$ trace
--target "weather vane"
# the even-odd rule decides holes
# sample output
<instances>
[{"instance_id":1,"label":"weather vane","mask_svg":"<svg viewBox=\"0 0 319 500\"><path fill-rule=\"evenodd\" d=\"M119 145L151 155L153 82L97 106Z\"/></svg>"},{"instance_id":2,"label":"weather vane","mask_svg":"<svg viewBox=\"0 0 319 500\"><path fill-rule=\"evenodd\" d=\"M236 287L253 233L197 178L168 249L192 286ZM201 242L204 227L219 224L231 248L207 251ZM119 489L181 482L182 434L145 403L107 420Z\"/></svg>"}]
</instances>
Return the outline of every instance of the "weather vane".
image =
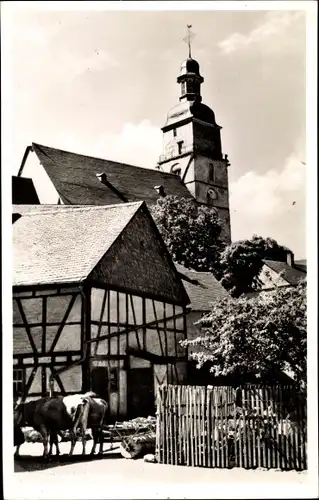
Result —
<instances>
[{"instance_id":1,"label":"weather vane","mask_svg":"<svg viewBox=\"0 0 319 500\"><path fill-rule=\"evenodd\" d=\"M195 35L191 31L192 25L187 25L187 34L185 38L183 38L183 42L184 41L188 44L189 52L189 56L191 59L191 41Z\"/></svg>"}]
</instances>

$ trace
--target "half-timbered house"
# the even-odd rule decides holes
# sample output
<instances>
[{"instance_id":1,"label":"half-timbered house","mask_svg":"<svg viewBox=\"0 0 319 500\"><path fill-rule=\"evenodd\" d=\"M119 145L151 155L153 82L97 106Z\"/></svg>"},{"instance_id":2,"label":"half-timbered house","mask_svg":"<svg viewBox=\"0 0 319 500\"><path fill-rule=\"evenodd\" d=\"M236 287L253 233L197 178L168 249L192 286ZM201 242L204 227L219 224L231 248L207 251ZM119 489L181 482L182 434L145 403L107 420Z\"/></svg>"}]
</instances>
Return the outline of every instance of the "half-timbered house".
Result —
<instances>
[{"instance_id":1,"label":"half-timbered house","mask_svg":"<svg viewBox=\"0 0 319 500\"><path fill-rule=\"evenodd\" d=\"M113 418L148 415L154 412L154 396L158 383L182 383L186 378L187 356L179 341L186 337L186 316L189 300L181 279L145 204L138 202L104 206L71 206L45 205L13 206L13 245L14 258L13 279L13 321L14 395L31 399L46 394L52 389L57 392L70 394L91 389L108 401Z\"/></svg>"}]
</instances>

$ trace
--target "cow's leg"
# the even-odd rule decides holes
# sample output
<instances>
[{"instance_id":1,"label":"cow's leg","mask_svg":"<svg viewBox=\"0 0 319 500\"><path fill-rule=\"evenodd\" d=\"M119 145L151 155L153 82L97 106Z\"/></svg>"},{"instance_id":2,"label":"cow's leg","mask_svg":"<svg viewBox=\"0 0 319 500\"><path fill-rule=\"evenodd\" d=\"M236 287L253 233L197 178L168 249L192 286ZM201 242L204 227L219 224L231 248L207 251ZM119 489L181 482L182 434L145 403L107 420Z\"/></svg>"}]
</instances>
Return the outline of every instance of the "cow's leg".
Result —
<instances>
[{"instance_id":1,"label":"cow's leg","mask_svg":"<svg viewBox=\"0 0 319 500\"><path fill-rule=\"evenodd\" d=\"M19 452L21 445L17 445L19 446L16 446L16 450L14 456L14 457L18 458L20 456Z\"/></svg>"},{"instance_id":2,"label":"cow's leg","mask_svg":"<svg viewBox=\"0 0 319 500\"><path fill-rule=\"evenodd\" d=\"M39 427L39 431L42 437L43 441L43 445L44 449L43 454L44 457L48 457L48 439L49 435L47 429L43 425Z\"/></svg>"},{"instance_id":3,"label":"cow's leg","mask_svg":"<svg viewBox=\"0 0 319 500\"><path fill-rule=\"evenodd\" d=\"M103 445L104 439L102 425L99 430L99 453L100 455L103 454Z\"/></svg>"},{"instance_id":4,"label":"cow's leg","mask_svg":"<svg viewBox=\"0 0 319 500\"><path fill-rule=\"evenodd\" d=\"M74 449L75 447L76 441L76 437L75 433L73 429L70 429L71 448L70 449L69 456L72 456L73 454Z\"/></svg>"},{"instance_id":5,"label":"cow's leg","mask_svg":"<svg viewBox=\"0 0 319 500\"><path fill-rule=\"evenodd\" d=\"M85 455L86 453L86 429L84 425L81 425L81 430L82 446L82 455Z\"/></svg>"},{"instance_id":6,"label":"cow's leg","mask_svg":"<svg viewBox=\"0 0 319 500\"><path fill-rule=\"evenodd\" d=\"M57 432L53 431L55 432L51 432L50 437L50 448L49 455L52 455L53 448L53 444L55 445L56 451L56 455L59 455L60 453L58 442L58 436Z\"/></svg>"},{"instance_id":7,"label":"cow's leg","mask_svg":"<svg viewBox=\"0 0 319 500\"><path fill-rule=\"evenodd\" d=\"M92 429L93 445L90 454L93 455L95 454L96 445L98 440L98 436L97 429L94 427L92 427Z\"/></svg>"},{"instance_id":8,"label":"cow's leg","mask_svg":"<svg viewBox=\"0 0 319 500\"><path fill-rule=\"evenodd\" d=\"M56 455L60 455L60 452L58 440L58 434L56 434L55 447L56 445Z\"/></svg>"}]
</instances>

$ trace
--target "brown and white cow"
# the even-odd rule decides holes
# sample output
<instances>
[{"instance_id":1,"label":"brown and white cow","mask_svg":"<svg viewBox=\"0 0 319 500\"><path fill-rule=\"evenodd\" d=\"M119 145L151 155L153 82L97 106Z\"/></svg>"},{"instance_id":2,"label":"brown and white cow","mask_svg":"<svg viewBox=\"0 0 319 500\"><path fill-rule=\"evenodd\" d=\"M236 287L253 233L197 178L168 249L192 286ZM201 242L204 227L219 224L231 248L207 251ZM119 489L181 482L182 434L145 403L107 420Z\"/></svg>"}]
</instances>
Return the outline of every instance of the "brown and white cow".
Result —
<instances>
[{"instance_id":1,"label":"brown and white cow","mask_svg":"<svg viewBox=\"0 0 319 500\"><path fill-rule=\"evenodd\" d=\"M69 414L73 419L74 425L73 430L75 434L78 428L79 430L80 428L82 440L82 454L85 454L86 440L85 434L88 428L92 430L93 444L91 452L91 456L95 453L96 446L99 442L100 447L99 450L99 454L103 453L103 426L107 412L108 406L107 402L99 397L94 393L89 392L84 394L72 395L64 397L63 400Z\"/></svg>"}]
</instances>

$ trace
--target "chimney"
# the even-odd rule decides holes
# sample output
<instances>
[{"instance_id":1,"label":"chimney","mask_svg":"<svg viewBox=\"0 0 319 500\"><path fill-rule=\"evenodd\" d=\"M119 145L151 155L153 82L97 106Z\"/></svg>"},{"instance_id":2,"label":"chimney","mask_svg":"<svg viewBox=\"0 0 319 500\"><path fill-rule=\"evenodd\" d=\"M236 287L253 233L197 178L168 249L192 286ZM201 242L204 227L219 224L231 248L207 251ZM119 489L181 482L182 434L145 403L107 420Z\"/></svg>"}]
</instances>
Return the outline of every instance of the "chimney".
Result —
<instances>
[{"instance_id":1,"label":"chimney","mask_svg":"<svg viewBox=\"0 0 319 500\"><path fill-rule=\"evenodd\" d=\"M124 195L111 184L108 180L107 176L105 172L101 172L103 173L97 173L96 176L99 181L104 185L113 191L123 202L127 203L128 201Z\"/></svg>"},{"instance_id":2,"label":"chimney","mask_svg":"<svg viewBox=\"0 0 319 500\"><path fill-rule=\"evenodd\" d=\"M96 174L96 176L101 183L105 185L107 185L107 176L105 172L101 172L103 173Z\"/></svg>"},{"instance_id":3,"label":"chimney","mask_svg":"<svg viewBox=\"0 0 319 500\"><path fill-rule=\"evenodd\" d=\"M289 251L288 250L286 260L287 264L291 267L294 267L294 256L293 252Z\"/></svg>"},{"instance_id":4,"label":"chimney","mask_svg":"<svg viewBox=\"0 0 319 500\"><path fill-rule=\"evenodd\" d=\"M164 187L161 185L157 185L159 186L154 186L155 191L156 190L160 197L165 197L166 195L165 190L164 192Z\"/></svg>"}]
</instances>

